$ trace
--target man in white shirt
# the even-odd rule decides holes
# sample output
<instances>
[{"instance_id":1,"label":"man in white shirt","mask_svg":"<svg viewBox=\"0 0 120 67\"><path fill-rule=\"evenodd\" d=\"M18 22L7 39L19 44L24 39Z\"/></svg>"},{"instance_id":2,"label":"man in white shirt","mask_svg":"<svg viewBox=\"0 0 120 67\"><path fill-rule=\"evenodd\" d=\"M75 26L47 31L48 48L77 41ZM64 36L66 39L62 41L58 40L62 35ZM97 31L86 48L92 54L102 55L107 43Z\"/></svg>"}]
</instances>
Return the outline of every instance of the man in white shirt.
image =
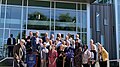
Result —
<instances>
[{"instance_id":1,"label":"man in white shirt","mask_svg":"<svg viewBox=\"0 0 120 67\"><path fill-rule=\"evenodd\" d=\"M46 44L45 41L43 45L44 47L41 51L41 67L47 67L48 54L48 49L46 48Z\"/></svg>"}]
</instances>

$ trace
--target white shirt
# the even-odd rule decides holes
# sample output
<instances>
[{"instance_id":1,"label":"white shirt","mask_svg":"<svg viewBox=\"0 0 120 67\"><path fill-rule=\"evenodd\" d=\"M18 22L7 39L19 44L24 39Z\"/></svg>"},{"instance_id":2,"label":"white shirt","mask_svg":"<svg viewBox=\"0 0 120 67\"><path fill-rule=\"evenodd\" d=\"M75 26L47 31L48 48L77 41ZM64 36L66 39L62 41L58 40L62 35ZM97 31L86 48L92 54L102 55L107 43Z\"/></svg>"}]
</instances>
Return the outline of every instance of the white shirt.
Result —
<instances>
[{"instance_id":1,"label":"white shirt","mask_svg":"<svg viewBox=\"0 0 120 67\"><path fill-rule=\"evenodd\" d=\"M13 44L13 38L11 38L11 44Z\"/></svg>"},{"instance_id":2,"label":"white shirt","mask_svg":"<svg viewBox=\"0 0 120 67\"><path fill-rule=\"evenodd\" d=\"M41 52L41 59L47 60L46 59L47 55L46 54L48 53L48 49L47 48L43 48Z\"/></svg>"},{"instance_id":3,"label":"white shirt","mask_svg":"<svg viewBox=\"0 0 120 67\"><path fill-rule=\"evenodd\" d=\"M59 47L62 43L59 41L56 45L56 47Z\"/></svg>"},{"instance_id":4,"label":"white shirt","mask_svg":"<svg viewBox=\"0 0 120 67\"><path fill-rule=\"evenodd\" d=\"M87 64L88 63L88 59L91 57L90 52L88 49L84 52L83 57L83 61L82 59L83 64Z\"/></svg>"},{"instance_id":5,"label":"white shirt","mask_svg":"<svg viewBox=\"0 0 120 67\"><path fill-rule=\"evenodd\" d=\"M36 44L40 43L39 42L39 38L37 36L36 40Z\"/></svg>"},{"instance_id":6,"label":"white shirt","mask_svg":"<svg viewBox=\"0 0 120 67\"><path fill-rule=\"evenodd\" d=\"M46 47L50 45L49 42L46 42Z\"/></svg>"}]
</instances>

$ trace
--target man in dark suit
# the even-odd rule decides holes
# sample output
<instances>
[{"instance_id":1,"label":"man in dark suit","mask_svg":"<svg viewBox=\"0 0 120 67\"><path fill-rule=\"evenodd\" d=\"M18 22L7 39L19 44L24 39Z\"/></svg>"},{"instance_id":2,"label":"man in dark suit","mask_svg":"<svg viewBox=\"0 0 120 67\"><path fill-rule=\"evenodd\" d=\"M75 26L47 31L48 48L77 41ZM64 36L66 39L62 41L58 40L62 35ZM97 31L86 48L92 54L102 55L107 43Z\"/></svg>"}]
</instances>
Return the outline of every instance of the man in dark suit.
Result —
<instances>
[{"instance_id":1,"label":"man in dark suit","mask_svg":"<svg viewBox=\"0 0 120 67\"><path fill-rule=\"evenodd\" d=\"M8 49L8 57L13 57L13 48L16 43L16 40L13 36L13 34L10 34L10 39L9 37L7 41Z\"/></svg>"},{"instance_id":2,"label":"man in dark suit","mask_svg":"<svg viewBox=\"0 0 120 67\"><path fill-rule=\"evenodd\" d=\"M46 43L46 37L48 37L48 33L46 32L44 37L42 39L44 44L45 41Z\"/></svg>"},{"instance_id":3,"label":"man in dark suit","mask_svg":"<svg viewBox=\"0 0 120 67\"><path fill-rule=\"evenodd\" d=\"M25 47L26 45L26 50L27 54L31 53L32 51L32 43L31 43L33 36L33 32L31 31L30 30L29 35L26 39L26 43Z\"/></svg>"},{"instance_id":4,"label":"man in dark suit","mask_svg":"<svg viewBox=\"0 0 120 67\"><path fill-rule=\"evenodd\" d=\"M41 46L39 41L40 39L39 35L39 31L36 31L36 35L34 37L33 36L31 41L32 47L32 52L36 54L37 58L36 62L37 60L38 62L36 64L37 67L40 67L40 63L41 63L39 59L40 59L41 53Z\"/></svg>"}]
</instances>

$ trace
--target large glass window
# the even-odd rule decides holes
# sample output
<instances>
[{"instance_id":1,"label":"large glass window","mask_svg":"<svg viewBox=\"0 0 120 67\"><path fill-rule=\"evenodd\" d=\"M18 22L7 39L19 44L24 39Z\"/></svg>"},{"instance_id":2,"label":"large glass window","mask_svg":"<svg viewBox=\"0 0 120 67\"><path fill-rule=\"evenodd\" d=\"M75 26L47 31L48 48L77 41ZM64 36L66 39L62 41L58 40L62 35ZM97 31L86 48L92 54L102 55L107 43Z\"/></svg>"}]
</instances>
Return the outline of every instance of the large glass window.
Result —
<instances>
[{"instance_id":1,"label":"large glass window","mask_svg":"<svg viewBox=\"0 0 120 67\"><path fill-rule=\"evenodd\" d=\"M15 38L17 39L15 40L20 39L20 30L10 30L10 34L13 34L13 37Z\"/></svg>"},{"instance_id":2,"label":"large glass window","mask_svg":"<svg viewBox=\"0 0 120 67\"><path fill-rule=\"evenodd\" d=\"M75 10L65 10L63 9L59 10L61 9L56 9L55 23L55 30L61 30L72 31L76 31L76 14Z\"/></svg>"},{"instance_id":3,"label":"large glass window","mask_svg":"<svg viewBox=\"0 0 120 67\"><path fill-rule=\"evenodd\" d=\"M49 1L45 1L35 0L29 0L28 3L29 3L28 6L32 6L43 7L50 7L50 2Z\"/></svg>"},{"instance_id":4,"label":"large glass window","mask_svg":"<svg viewBox=\"0 0 120 67\"><path fill-rule=\"evenodd\" d=\"M80 34L82 38L83 36L84 35L86 36L87 34L86 35L87 29L87 8L86 4L78 4L77 2L77 6L76 8L76 3L58 2L51 2L51 8L50 6L50 2L48 1L32 0L28 0L28 14L27 11L27 0L24 0L24 4L23 11L22 13L22 8L21 3L22 5L22 0L18 0L14 1L18 3L15 4L14 2L10 2L11 0L6 1L8 2L8 3L6 11L6 20L5 17L5 6L2 6L1 14L0 27L2 27L3 29L4 23L3 25L4 21L5 18L5 28L7 28L5 31L6 35L5 36L6 39L8 37L7 33L8 34L12 32L8 30L6 30L10 28L11 29L16 29L12 31L15 31L17 29L21 29L21 25L23 25L23 26L22 30L23 28L25 31L26 27L27 27L28 31L29 29L40 30L50 30L50 28L52 33L53 29L55 31L68 31L72 32L71 31L75 33L77 32L78 33L85 33L85 34ZM17 36L15 33L15 37L20 37L17 32ZM86 39L87 41L87 38L83 38ZM24 35L25 34L21 35L24 36ZM27 25L26 24L27 22ZM24 31L23 32L24 34Z\"/></svg>"},{"instance_id":5,"label":"large glass window","mask_svg":"<svg viewBox=\"0 0 120 67\"><path fill-rule=\"evenodd\" d=\"M46 8L41 8L43 7L39 8L32 8L32 7L27 10L29 10L28 15L28 23L27 27L29 27L26 29L31 29L44 30L49 30L50 20L50 9Z\"/></svg>"},{"instance_id":6,"label":"large glass window","mask_svg":"<svg viewBox=\"0 0 120 67\"><path fill-rule=\"evenodd\" d=\"M5 1L7 0L2 0L2 4L5 4Z\"/></svg>"},{"instance_id":7,"label":"large glass window","mask_svg":"<svg viewBox=\"0 0 120 67\"><path fill-rule=\"evenodd\" d=\"M76 7L75 4L69 3L56 3L56 7L55 12L56 16L55 14L55 30L61 30L72 31L76 31L76 9L75 11ZM68 7L71 6L73 7Z\"/></svg>"},{"instance_id":8,"label":"large glass window","mask_svg":"<svg viewBox=\"0 0 120 67\"><path fill-rule=\"evenodd\" d=\"M21 7L9 6L7 6L6 12L6 16L5 27L8 28L16 28L20 29L21 27Z\"/></svg>"},{"instance_id":9,"label":"large glass window","mask_svg":"<svg viewBox=\"0 0 120 67\"><path fill-rule=\"evenodd\" d=\"M80 37L81 41L83 45L87 44L87 33L77 33Z\"/></svg>"},{"instance_id":10,"label":"large glass window","mask_svg":"<svg viewBox=\"0 0 120 67\"><path fill-rule=\"evenodd\" d=\"M56 9L52 8L51 11L51 30L54 30L54 10ZM54 4L53 2L52 4Z\"/></svg>"},{"instance_id":11,"label":"large glass window","mask_svg":"<svg viewBox=\"0 0 120 67\"><path fill-rule=\"evenodd\" d=\"M0 36L0 46L2 46L3 42L3 29L0 29L0 33L1 31Z\"/></svg>"},{"instance_id":12,"label":"large glass window","mask_svg":"<svg viewBox=\"0 0 120 67\"><path fill-rule=\"evenodd\" d=\"M77 31L80 32L87 32L87 15L86 4L80 4L78 5L77 18Z\"/></svg>"},{"instance_id":13,"label":"large glass window","mask_svg":"<svg viewBox=\"0 0 120 67\"><path fill-rule=\"evenodd\" d=\"M78 32L87 32L87 11L78 11L78 24L77 22L78 27L78 29L77 27Z\"/></svg>"},{"instance_id":14,"label":"large glass window","mask_svg":"<svg viewBox=\"0 0 120 67\"><path fill-rule=\"evenodd\" d=\"M76 9L76 3L69 3L57 2L56 4L56 8L67 9Z\"/></svg>"},{"instance_id":15,"label":"large glass window","mask_svg":"<svg viewBox=\"0 0 120 67\"><path fill-rule=\"evenodd\" d=\"M6 39L10 36L9 29L5 29L4 39Z\"/></svg>"},{"instance_id":16,"label":"large glass window","mask_svg":"<svg viewBox=\"0 0 120 67\"><path fill-rule=\"evenodd\" d=\"M22 5L22 1L25 1L23 0L7 0L7 4L12 5Z\"/></svg>"},{"instance_id":17,"label":"large glass window","mask_svg":"<svg viewBox=\"0 0 120 67\"><path fill-rule=\"evenodd\" d=\"M1 14L0 19L0 28L3 28L4 27L4 23L5 11L5 6L1 6L1 12L0 16Z\"/></svg>"},{"instance_id":18,"label":"large glass window","mask_svg":"<svg viewBox=\"0 0 120 67\"><path fill-rule=\"evenodd\" d=\"M26 22L27 18L26 19L27 15L27 7L24 7L23 10L23 20L22 25L23 29L26 29L26 25L27 21Z\"/></svg>"}]
</instances>

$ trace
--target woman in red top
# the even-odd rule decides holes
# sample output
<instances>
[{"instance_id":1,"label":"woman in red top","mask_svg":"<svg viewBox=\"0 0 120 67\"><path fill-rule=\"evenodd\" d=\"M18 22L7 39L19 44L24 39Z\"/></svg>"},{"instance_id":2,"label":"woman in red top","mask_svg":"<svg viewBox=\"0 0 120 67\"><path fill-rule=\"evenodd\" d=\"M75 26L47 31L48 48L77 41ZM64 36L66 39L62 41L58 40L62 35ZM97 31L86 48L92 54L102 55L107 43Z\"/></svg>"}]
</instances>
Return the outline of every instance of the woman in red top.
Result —
<instances>
[{"instance_id":1,"label":"woman in red top","mask_svg":"<svg viewBox=\"0 0 120 67\"><path fill-rule=\"evenodd\" d=\"M52 45L52 50L49 51L49 56L48 57L49 63L48 67L56 67L56 63L57 57L58 55L56 50L55 49L55 45Z\"/></svg>"}]
</instances>

